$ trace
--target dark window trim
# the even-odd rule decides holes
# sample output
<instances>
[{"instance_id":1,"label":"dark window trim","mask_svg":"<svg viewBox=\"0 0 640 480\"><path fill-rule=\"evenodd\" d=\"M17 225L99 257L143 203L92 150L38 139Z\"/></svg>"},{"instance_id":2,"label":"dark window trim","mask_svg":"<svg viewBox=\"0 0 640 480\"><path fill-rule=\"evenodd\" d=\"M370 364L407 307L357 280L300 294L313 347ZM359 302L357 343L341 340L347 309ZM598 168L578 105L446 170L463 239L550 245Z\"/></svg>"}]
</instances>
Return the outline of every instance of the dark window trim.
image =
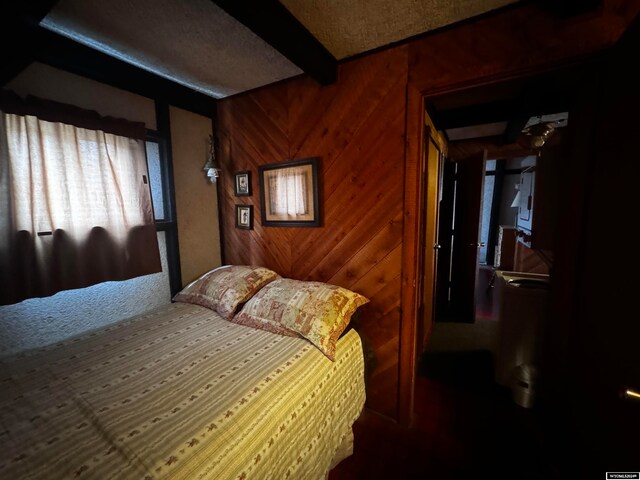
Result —
<instances>
[{"instance_id":1,"label":"dark window trim","mask_svg":"<svg viewBox=\"0 0 640 480\"><path fill-rule=\"evenodd\" d=\"M523 169L522 168L518 168L516 169L506 169L505 168L501 175L520 175ZM485 176L492 176L496 175L496 170L490 170L485 172Z\"/></svg>"},{"instance_id":2,"label":"dark window trim","mask_svg":"<svg viewBox=\"0 0 640 480\"><path fill-rule=\"evenodd\" d=\"M221 175L217 180L216 187L218 215L219 243L221 265L225 265L225 246L223 224L223 215L222 194L221 192L224 175ZM212 134L214 141L214 153L217 159L220 159L219 139L217 135L216 125L217 121L217 108L212 111L211 124Z\"/></svg>"},{"instance_id":3,"label":"dark window trim","mask_svg":"<svg viewBox=\"0 0 640 480\"><path fill-rule=\"evenodd\" d=\"M486 263L493 266L495 259L495 246L497 245L499 214L503 193L503 181L505 176L510 175L520 175L523 168L507 169L505 163L506 159L497 159L496 164L496 170L485 171L485 176L496 176L495 180L489 226L489 234L487 242L487 250Z\"/></svg>"},{"instance_id":4,"label":"dark window trim","mask_svg":"<svg viewBox=\"0 0 640 480\"><path fill-rule=\"evenodd\" d=\"M165 194L164 220L156 222L156 230L165 232L168 268L171 297L177 294L182 288L182 284L176 208L173 164L172 157L169 105L156 99L155 104L157 130L147 130L147 137L159 143L162 174L162 187Z\"/></svg>"},{"instance_id":5,"label":"dark window trim","mask_svg":"<svg viewBox=\"0 0 640 480\"><path fill-rule=\"evenodd\" d=\"M501 201L503 194L503 182L506 172L505 160L499 159L496 162L496 169L492 172L495 176L494 187L493 192L489 223L489 232L486 247L487 245L486 264L494 266L495 257L495 248L497 244L497 235ZM490 175L488 171L486 175Z\"/></svg>"},{"instance_id":6,"label":"dark window trim","mask_svg":"<svg viewBox=\"0 0 640 480\"><path fill-rule=\"evenodd\" d=\"M164 194L169 194L171 186L168 178L169 172L168 164L169 158L169 151L166 144L167 140L166 136L156 130L151 130L147 129L147 140L157 143L159 147L161 178L162 183L161 187ZM167 222L171 222L175 221L175 217L171 215L172 210L171 205L175 203L174 200L170 195L166 195L164 199L162 219L156 221L156 223Z\"/></svg>"},{"instance_id":7,"label":"dark window trim","mask_svg":"<svg viewBox=\"0 0 640 480\"><path fill-rule=\"evenodd\" d=\"M175 227L175 222L163 221L158 221L155 223L156 231L170 231L174 229Z\"/></svg>"}]
</instances>

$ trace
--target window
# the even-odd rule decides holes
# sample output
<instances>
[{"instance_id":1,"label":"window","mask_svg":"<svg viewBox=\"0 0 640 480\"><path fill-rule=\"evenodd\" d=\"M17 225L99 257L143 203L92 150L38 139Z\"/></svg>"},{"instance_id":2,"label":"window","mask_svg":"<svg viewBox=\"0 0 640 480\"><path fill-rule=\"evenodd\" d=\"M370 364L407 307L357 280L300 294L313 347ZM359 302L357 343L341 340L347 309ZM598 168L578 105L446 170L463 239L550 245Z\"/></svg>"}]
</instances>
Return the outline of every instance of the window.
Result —
<instances>
[{"instance_id":1,"label":"window","mask_svg":"<svg viewBox=\"0 0 640 480\"><path fill-rule=\"evenodd\" d=\"M269 206L269 213L275 215L287 215L295 218L299 215L306 215L308 212L308 204L307 200L308 196L307 188L308 182L306 172L299 168L290 170L287 174L282 174L277 170L267 176L269 188L271 191Z\"/></svg>"},{"instance_id":2,"label":"window","mask_svg":"<svg viewBox=\"0 0 640 480\"><path fill-rule=\"evenodd\" d=\"M0 207L3 230L0 240L0 268L4 287L0 293L0 304L11 304L27 298L50 296L60 291L80 288L111 280L123 280L160 271L161 267L148 182L144 138L146 132L143 125L119 120L102 118L98 114L67 105L35 99L22 100L18 96L3 93L0 105L2 112L0 127L0 191L3 198Z\"/></svg>"},{"instance_id":3,"label":"window","mask_svg":"<svg viewBox=\"0 0 640 480\"><path fill-rule=\"evenodd\" d=\"M167 261L171 296L175 295L182 287L180 268L177 221L176 214L171 153L171 139L169 121L169 106L161 102L156 102L156 111L158 130L147 130L146 143L147 160L156 230L165 234Z\"/></svg>"},{"instance_id":4,"label":"window","mask_svg":"<svg viewBox=\"0 0 640 480\"><path fill-rule=\"evenodd\" d=\"M163 165L166 160L161 158L160 140L148 136L146 143L147 164L149 173L154 215L156 221L163 221L167 219L165 202L165 198L163 182Z\"/></svg>"}]
</instances>

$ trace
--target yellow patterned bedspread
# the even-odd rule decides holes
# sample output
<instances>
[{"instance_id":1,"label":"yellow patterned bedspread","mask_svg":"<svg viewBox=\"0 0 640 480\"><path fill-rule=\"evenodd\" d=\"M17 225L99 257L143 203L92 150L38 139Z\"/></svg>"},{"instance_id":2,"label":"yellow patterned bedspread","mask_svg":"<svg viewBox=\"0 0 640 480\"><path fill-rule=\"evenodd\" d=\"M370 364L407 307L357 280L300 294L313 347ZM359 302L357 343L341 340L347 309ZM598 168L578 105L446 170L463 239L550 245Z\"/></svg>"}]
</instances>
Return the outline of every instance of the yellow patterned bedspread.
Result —
<instances>
[{"instance_id":1,"label":"yellow patterned bedspread","mask_svg":"<svg viewBox=\"0 0 640 480\"><path fill-rule=\"evenodd\" d=\"M246 479L315 479L324 477L341 448L352 440L351 426L364 406L363 354L360 339L352 330L339 339L336 360L332 362L306 340L280 336L231 323L207 308L177 302L164 308L52 346L0 360L0 478L7 479Z\"/></svg>"}]
</instances>

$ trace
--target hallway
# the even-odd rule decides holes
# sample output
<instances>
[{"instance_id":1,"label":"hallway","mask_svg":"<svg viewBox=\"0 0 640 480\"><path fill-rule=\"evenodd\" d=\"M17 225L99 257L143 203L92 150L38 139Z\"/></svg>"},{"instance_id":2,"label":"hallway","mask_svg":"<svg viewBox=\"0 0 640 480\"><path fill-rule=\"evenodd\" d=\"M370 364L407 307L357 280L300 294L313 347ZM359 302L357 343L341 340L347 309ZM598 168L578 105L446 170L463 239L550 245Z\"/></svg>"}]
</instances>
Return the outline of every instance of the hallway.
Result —
<instances>
[{"instance_id":1,"label":"hallway","mask_svg":"<svg viewBox=\"0 0 640 480\"><path fill-rule=\"evenodd\" d=\"M354 455L343 461L330 475L330 480L354 479L418 478L448 480L483 477L497 479L547 480L561 477L550 465L548 452L544 450L533 412L519 407L511 400L509 391L496 386L493 381L492 355L489 351L427 352L421 360L416 388L414 426L410 429L404 429L387 420L366 411L354 426L355 438Z\"/></svg>"}]
</instances>

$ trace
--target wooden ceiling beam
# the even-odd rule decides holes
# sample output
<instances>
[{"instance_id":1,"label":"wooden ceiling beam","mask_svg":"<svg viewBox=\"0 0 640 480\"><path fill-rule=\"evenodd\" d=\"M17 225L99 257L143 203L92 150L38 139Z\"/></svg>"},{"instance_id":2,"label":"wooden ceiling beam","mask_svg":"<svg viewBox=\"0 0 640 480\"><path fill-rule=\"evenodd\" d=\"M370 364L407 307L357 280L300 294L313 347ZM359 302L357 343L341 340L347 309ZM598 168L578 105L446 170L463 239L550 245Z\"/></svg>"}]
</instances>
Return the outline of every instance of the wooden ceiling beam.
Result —
<instances>
[{"instance_id":1,"label":"wooden ceiling beam","mask_svg":"<svg viewBox=\"0 0 640 480\"><path fill-rule=\"evenodd\" d=\"M529 81L524 88L522 93L516 103L517 107L509 118L504 135L504 142L508 144L516 142L522 131L531 117L563 112L569 109L568 99L570 95L563 89L557 90L553 79L537 79Z\"/></svg>"},{"instance_id":2,"label":"wooden ceiling beam","mask_svg":"<svg viewBox=\"0 0 640 480\"><path fill-rule=\"evenodd\" d=\"M289 60L322 85L333 84L337 78L337 60L281 3L275 0L211 0L217 5L264 40Z\"/></svg>"},{"instance_id":3,"label":"wooden ceiling beam","mask_svg":"<svg viewBox=\"0 0 640 480\"><path fill-rule=\"evenodd\" d=\"M517 99L503 100L438 111L434 106L427 106L429 115L432 119L437 130L442 131L458 128L468 127L500 122L508 122L512 129L516 129L526 116L525 123L532 116L563 112L569 108L567 97L563 92L550 93L543 90L538 94L529 93Z\"/></svg>"},{"instance_id":4,"label":"wooden ceiling beam","mask_svg":"<svg viewBox=\"0 0 640 480\"><path fill-rule=\"evenodd\" d=\"M211 118L214 114L216 107L216 99L204 94L131 64L110 56L38 26L35 34L40 47L35 54L35 60L65 71L89 78L99 82L169 104Z\"/></svg>"},{"instance_id":5,"label":"wooden ceiling beam","mask_svg":"<svg viewBox=\"0 0 640 480\"><path fill-rule=\"evenodd\" d=\"M506 121L511 117L516 108L513 100L504 100L444 110L438 110L434 107L428 107L429 115L435 125L437 130L443 131L453 129L499 122Z\"/></svg>"},{"instance_id":6,"label":"wooden ceiling beam","mask_svg":"<svg viewBox=\"0 0 640 480\"><path fill-rule=\"evenodd\" d=\"M0 86L4 86L26 67L35 61L146 97L165 102L180 108L212 118L216 108L216 99L128 63L105 54L41 27L34 23L20 22L12 33L11 43L3 42L3 60L0 73ZM11 48L20 43L21 48Z\"/></svg>"},{"instance_id":7,"label":"wooden ceiling beam","mask_svg":"<svg viewBox=\"0 0 640 480\"><path fill-rule=\"evenodd\" d=\"M56 4L59 0L35 0L27 2L18 0L7 0L0 3L0 49L2 60L0 64L0 87L3 86L33 62L37 46L31 37L31 34L38 24Z\"/></svg>"},{"instance_id":8,"label":"wooden ceiling beam","mask_svg":"<svg viewBox=\"0 0 640 480\"><path fill-rule=\"evenodd\" d=\"M542 94L539 90L532 88L527 88L518 101L518 107L509 118L504 134L504 144L510 144L516 142L521 133L539 102L541 102Z\"/></svg>"},{"instance_id":9,"label":"wooden ceiling beam","mask_svg":"<svg viewBox=\"0 0 640 480\"><path fill-rule=\"evenodd\" d=\"M65 71L95 80L102 83L160 101L212 118L216 108L216 100L213 98L138 67L107 55L39 26L40 22L56 4L58 0L36 0L27 2L19 0L8 0L0 3L0 47L3 60L0 64L0 88L5 85L32 63L37 61Z\"/></svg>"}]
</instances>

